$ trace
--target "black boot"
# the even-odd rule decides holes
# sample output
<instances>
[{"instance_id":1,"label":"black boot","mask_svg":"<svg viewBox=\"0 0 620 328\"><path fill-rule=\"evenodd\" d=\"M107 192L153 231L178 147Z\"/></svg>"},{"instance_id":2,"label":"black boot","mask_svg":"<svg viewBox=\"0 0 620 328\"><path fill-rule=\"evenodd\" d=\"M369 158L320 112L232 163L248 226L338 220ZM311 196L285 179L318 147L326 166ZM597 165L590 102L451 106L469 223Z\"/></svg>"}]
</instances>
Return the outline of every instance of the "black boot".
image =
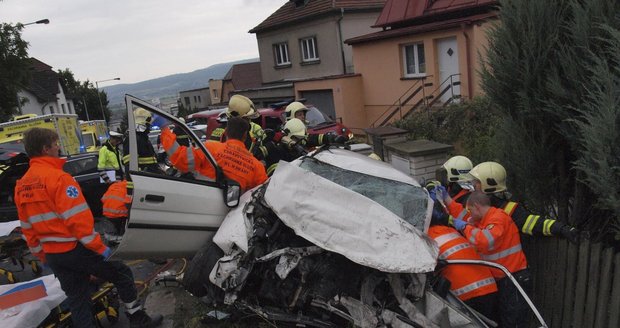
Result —
<instances>
[{"instance_id":1,"label":"black boot","mask_svg":"<svg viewBox=\"0 0 620 328\"><path fill-rule=\"evenodd\" d=\"M161 324L163 320L163 316L158 314L150 316L143 310L139 310L132 314L127 313L130 323L130 327L135 328L147 328L156 327Z\"/></svg>"}]
</instances>

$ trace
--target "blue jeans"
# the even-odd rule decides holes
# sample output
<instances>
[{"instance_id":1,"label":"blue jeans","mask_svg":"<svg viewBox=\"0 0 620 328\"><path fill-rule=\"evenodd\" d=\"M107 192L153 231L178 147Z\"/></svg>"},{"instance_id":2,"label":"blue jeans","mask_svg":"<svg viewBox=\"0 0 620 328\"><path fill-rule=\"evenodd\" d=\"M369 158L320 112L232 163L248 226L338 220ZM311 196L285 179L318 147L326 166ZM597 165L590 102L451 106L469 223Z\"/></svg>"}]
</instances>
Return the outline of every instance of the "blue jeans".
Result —
<instances>
[{"instance_id":1,"label":"blue jeans","mask_svg":"<svg viewBox=\"0 0 620 328\"><path fill-rule=\"evenodd\" d=\"M79 242L73 250L63 253L46 253L47 262L53 272L60 282L61 287L67 296L73 324L75 328L88 327L96 327L90 297L89 283L91 275L110 282L116 286L121 300L126 303L134 302L137 298L137 291L134 282L133 274L130 268L121 261L105 261L102 256L86 248Z\"/></svg>"}]
</instances>

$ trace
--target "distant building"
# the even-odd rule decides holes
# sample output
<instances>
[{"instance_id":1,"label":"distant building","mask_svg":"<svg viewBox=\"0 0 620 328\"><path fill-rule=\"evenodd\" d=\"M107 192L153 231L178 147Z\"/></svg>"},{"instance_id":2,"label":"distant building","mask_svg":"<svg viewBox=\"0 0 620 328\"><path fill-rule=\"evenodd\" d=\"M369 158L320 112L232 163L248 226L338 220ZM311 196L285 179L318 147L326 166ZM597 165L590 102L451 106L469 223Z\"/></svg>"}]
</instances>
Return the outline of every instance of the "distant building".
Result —
<instances>
[{"instance_id":1,"label":"distant building","mask_svg":"<svg viewBox=\"0 0 620 328\"><path fill-rule=\"evenodd\" d=\"M34 114L41 115L53 113L75 114L75 107L72 99L68 98L66 91L61 82L60 75L52 70L52 67L34 58L30 58L30 70L31 78L28 85L22 90L18 92L18 98L26 102L17 109L22 114Z\"/></svg>"},{"instance_id":2,"label":"distant building","mask_svg":"<svg viewBox=\"0 0 620 328\"><path fill-rule=\"evenodd\" d=\"M211 96L209 87L205 87L207 88L203 88L181 91L180 90L179 97L180 101L184 107L188 110L192 112L198 111L205 110L212 104Z\"/></svg>"}]
</instances>

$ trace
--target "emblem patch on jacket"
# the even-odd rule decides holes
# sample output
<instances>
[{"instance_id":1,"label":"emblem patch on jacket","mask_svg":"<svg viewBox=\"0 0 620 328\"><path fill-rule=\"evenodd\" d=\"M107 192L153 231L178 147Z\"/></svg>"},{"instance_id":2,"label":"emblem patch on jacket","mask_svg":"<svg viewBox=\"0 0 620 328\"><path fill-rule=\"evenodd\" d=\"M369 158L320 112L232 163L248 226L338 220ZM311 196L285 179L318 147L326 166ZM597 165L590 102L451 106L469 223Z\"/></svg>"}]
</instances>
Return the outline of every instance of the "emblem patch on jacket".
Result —
<instances>
[{"instance_id":1,"label":"emblem patch on jacket","mask_svg":"<svg viewBox=\"0 0 620 328\"><path fill-rule=\"evenodd\" d=\"M69 198L77 198L79 194L79 193L78 189L74 186L70 186L66 188L66 193Z\"/></svg>"}]
</instances>

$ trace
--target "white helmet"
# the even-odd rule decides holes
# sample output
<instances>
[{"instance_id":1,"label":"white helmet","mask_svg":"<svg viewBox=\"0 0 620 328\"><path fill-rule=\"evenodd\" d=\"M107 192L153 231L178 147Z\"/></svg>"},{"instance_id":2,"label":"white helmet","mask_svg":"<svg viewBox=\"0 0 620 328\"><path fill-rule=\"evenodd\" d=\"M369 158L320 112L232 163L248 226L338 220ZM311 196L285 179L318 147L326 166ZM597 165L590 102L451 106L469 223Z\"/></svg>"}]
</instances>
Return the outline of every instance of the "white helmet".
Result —
<instances>
[{"instance_id":1,"label":"white helmet","mask_svg":"<svg viewBox=\"0 0 620 328\"><path fill-rule=\"evenodd\" d=\"M472 162L467 157L458 155L452 157L445 162L437 172L436 179L445 184L453 182L464 182L469 180L468 174L473 166Z\"/></svg>"},{"instance_id":2,"label":"white helmet","mask_svg":"<svg viewBox=\"0 0 620 328\"><path fill-rule=\"evenodd\" d=\"M295 136L299 139L304 139L307 137L306 128L305 124L300 120L295 118L292 119L288 121L287 121L285 125L284 126L284 130L287 134L287 135L291 137Z\"/></svg>"},{"instance_id":3,"label":"white helmet","mask_svg":"<svg viewBox=\"0 0 620 328\"><path fill-rule=\"evenodd\" d=\"M255 109L253 102L248 98L242 95L234 95L230 98L226 114L229 117L239 117L253 119L258 117L259 113Z\"/></svg>"},{"instance_id":4,"label":"white helmet","mask_svg":"<svg viewBox=\"0 0 620 328\"><path fill-rule=\"evenodd\" d=\"M479 181L480 181L482 190L485 193L495 193L499 192L506 191L507 188L506 183L506 176L507 176L505 168L501 164L494 162L483 162L474 167L469 173L470 177Z\"/></svg>"},{"instance_id":5,"label":"white helmet","mask_svg":"<svg viewBox=\"0 0 620 328\"><path fill-rule=\"evenodd\" d=\"M286 107L285 112L286 119L289 120L295 118L295 114L299 111L303 111L307 113L308 109L305 105L300 102L295 101L291 103Z\"/></svg>"}]
</instances>

